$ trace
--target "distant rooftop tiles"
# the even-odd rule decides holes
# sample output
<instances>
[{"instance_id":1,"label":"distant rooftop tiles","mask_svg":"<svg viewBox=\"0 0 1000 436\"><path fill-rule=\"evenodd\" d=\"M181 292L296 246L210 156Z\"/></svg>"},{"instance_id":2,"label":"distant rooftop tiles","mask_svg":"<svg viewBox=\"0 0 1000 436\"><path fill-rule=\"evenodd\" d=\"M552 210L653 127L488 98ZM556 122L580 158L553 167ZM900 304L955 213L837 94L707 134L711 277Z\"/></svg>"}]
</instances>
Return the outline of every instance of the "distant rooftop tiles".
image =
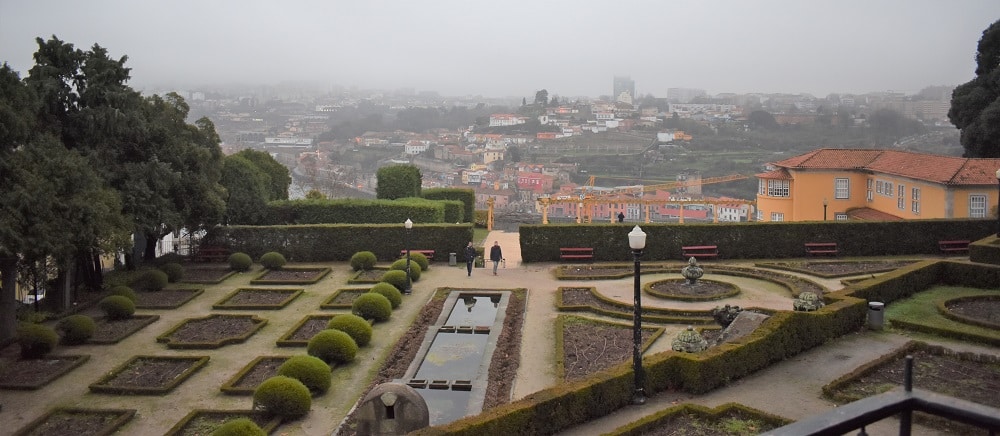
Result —
<instances>
[{"instance_id":1,"label":"distant rooftop tiles","mask_svg":"<svg viewBox=\"0 0 1000 436\"><path fill-rule=\"evenodd\" d=\"M894 150L844 149L820 149L773 163L779 170L757 175L761 178L786 178L776 171L784 169L806 170L813 169L863 170L950 185L977 185L997 183L996 171L1000 166L1000 159L987 158L979 159L945 156Z\"/></svg>"}]
</instances>

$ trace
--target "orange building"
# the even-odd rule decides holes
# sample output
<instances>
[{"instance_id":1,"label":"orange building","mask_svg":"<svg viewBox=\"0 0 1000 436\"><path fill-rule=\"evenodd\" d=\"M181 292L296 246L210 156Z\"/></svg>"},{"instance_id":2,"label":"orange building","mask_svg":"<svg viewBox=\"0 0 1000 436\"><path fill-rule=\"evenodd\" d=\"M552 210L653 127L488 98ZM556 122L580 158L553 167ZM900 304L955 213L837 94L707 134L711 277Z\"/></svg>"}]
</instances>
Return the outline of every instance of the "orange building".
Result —
<instances>
[{"instance_id":1,"label":"orange building","mask_svg":"<svg viewBox=\"0 0 1000 436\"><path fill-rule=\"evenodd\" d=\"M846 220L850 219L884 221L889 220L948 218L985 218L996 216L1000 159L974 159L890 150L845 149L821 149L773 163L770 171L758 174L757 217L758 221L777 221Z\"/></svg>"}]
</instances>

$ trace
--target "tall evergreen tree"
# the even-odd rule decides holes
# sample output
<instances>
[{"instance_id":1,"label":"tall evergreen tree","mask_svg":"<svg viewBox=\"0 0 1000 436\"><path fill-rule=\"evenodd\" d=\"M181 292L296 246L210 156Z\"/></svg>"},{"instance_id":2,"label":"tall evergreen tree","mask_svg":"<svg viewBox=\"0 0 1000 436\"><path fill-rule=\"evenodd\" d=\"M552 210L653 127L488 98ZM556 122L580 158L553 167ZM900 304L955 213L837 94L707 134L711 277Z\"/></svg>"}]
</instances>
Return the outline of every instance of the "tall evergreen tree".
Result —
<instances>
[{"instance_id":1,"label":"tall evergreen tree","mask_svg":"<svg viewBox=\"0 0 1000 436\"><path fill-rule=\"evenodd\" d=\"M977 158L1000 158L1000 19L985 29L979 42L976 58L977 66L975 73L976 77L970 81L957 87L953 92L948 116L952 123L961 130L960 140L965 151L963 156Z\"/></svg>"}]
</instances>

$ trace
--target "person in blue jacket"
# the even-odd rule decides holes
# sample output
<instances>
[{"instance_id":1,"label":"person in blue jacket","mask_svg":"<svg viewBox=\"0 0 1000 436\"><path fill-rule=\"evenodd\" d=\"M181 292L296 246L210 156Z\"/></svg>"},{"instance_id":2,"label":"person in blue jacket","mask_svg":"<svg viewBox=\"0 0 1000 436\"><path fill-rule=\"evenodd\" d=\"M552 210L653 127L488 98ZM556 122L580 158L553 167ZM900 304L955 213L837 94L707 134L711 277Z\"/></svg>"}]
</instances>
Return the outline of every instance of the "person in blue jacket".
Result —
<instances>
[{"instance_id":1,"label":"person in blue jacket","mask_svg":"<svg viewBox=\"0 0 1000 436\"><path fill-rule=\"evenodd\" d=\"M497 275L497 271L499 263L503 260L503 257L501 248L499 245L498 241L495 241L490 251L490 259L493 263L493 275Z\"/></svg>"}]
</instances>

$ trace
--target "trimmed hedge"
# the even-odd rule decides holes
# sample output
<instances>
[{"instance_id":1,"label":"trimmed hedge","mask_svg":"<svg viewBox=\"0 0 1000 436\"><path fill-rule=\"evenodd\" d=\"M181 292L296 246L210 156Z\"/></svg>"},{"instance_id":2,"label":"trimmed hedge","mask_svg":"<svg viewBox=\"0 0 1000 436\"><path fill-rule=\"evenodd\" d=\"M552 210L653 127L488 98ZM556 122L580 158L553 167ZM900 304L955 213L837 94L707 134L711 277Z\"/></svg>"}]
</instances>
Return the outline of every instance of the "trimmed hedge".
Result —
<instances>
[{"instance_id":1,"label":"trimmed hedge","mask_svg":"<svg viewBox=\"0 0 1000 436\"><path fill-rule=\"evenodd\" d=\"M252 259L248 254L241 252L235 252L230 255L228 259L228 263L231 270L237 271L244 272L249 270L253 264Z\"/></svg>"},{"instance_id":2,"label":"trimmed hedge","mask_svg":"<svg viewBox=\"0 0 1000 436\"><path fill-rule=\"evenodd\" d=\"M57 323L56 330L62 334L62 342L66 344L80 344L84 343L91 338L96 330L96 324L90 316L75 314L62 319Z\"/></svg>"},{"instance_id":3,"label":"trimmed hedge","mask_svg":"<svg viewBox=\"0 0 1000 436\"><path fill-rule=\"evenodd\" d=\"M306 415L311 407L311 394L308 388L299 380L285 376L276 376L263 381L254 392L253 401L255 408L259 406L271 415L289 418L296 418Z\"/></svg>"},{"instance_id":4,"label":"trimmed hedge","mask_svg":"<svg viewBox=\"0 0 1000 436\"><path fill-rule=\"evenodd\" d=\"M412 282L416 282L420 279L422 272L420 265L412 259L412 252L411 257L409 264L410 268L410 279ZM393 270L403 271L405 273L407 265L407 260L405 258L394 261L388 269Z\"/></svg>"},{"instance_id":5,"label":"trimmed hedge","mask_svg":"<svg viewBox=\"0 0 1000 436\"><path fill-rule=\"evenodd\" d=\"M377 256L370 251L362 251L354 254L350 260L350 265L354 271L369 270L373 270L377 262Z\"/></svg>"},{"instance_id":6,"label":"trimmed hedge","mask_svg":"<svg viewBox=\"0 0 1000 436\"><path fill-rule=\"evenodd\" d=\"M59 341L59 337L55 330L49 327L40 324L28 323L21 323L17 328L17 341L20 347L20 354L23 359L38 359L43 357L52 351Z\"/></svg>"},{"instance_id":7,"label":"trimmed hedge","mask_svg":"<svg viewBox=\"0 0 1000 436\"><path fill-rule=\"evenodd\" d=\"M402 291L406 289L407 285L407 278L405 270L389 270L384 273L380 279L380 283L387 283L395 287L397 290Z\"/></svg>"},{"instance_id":8,"label":"trimmed hedge","mask_svg":"<svg viewBox=\"0 0 1000 436\"><path fill-rule=\"evenodd\" d=\"M267 436L267 432L263 430L254 422L248 418L238 418L227 421L212 432L210 436Z\"/></svg>"},{"instance_id":9,"label":"trimmed hedge","mask_svg":"<svg viewBox=\"0 0 1000 436\"><path fill-rule=\"evenodd\" d=\"M314 356L328 363L347 363L353 361L358 350L358 346L352 337L343 331L330 329L320 331L308 341L307 348L307 352L310 356Z\"/></svg>"},{"instance_id":10,"label":"trimmed hedge","mask_svg":"<svg viewBox=\"0 0 1000 436\"><path fill-rule=\"evenodd\" d=\"M135 311L135 303L126 297L119 295L110 295L99 301L98 305L105 314L108 319L113 320L121 320L131 318Z\"/></svg>"},{"instance_id":11,"label":"trimmed hedge","mask_svg":"<svg viewBox=\"0 0 1000 436\"><path fill-rule=\"evenodd\" d=\"M352 314L340 314L333 317L328 323L327 328L342 331L348 334L355 342L359 346L364 346L371 342L373 330L371 324L365 319L359 316Z\"/></svg>"},{"instance_id":12,"label":"trimmed hedge","mask_svg":"<svg viewBox=\"0 0 1000 436\"><path fill-rule=\"evenodd\" d=\"M390 283L385 282L381 282L374 285L369 292L372 292L380 294L386 297L390 302L392 309L398 308L402 302L402 294L399 289Z\"/></svg>"},{"instance_id":13,"label":"trimmed hedge","mask_svg":"<svg viewBox=\"0 0 1000 436\"><path fill-rule=\"evenodd\" d=\"M163 264L158 268L162 271L167 275L167 279L169 283L174 283L178 282L182 279L184 274L184 270L183 266L179 263L173 262Z\"/></svg>"},{"instance_id":14,"label":"trimmed hedge","mask_svg":"<svg viewBox=\"0 0 1000 436\"><path fill-rule=\"evenodd\" d=\"M332 381L331 368L327 363L317 357L306 355L298 355L290 358L278 367L277 375L286 376L296 379L303 383L311 392L324 393L330 388Z\"/></svg>"},{"instance_id":15,"label":"trimmed hedge","mask_svg":"<svg viewBox=\"0 0 1000 436\"><path fill-rule=\"evenodd\" d=\"M471 189L457 188L431 188L422 191L421 197L433 200L451 200L460 201L463 206L462 214L460 222L465 222L469 223L473 222L475 215L475 191ZM444 222L459 222L459 220L454 221L448 220Z\"/></svg>"},{"instance_id":16,"label":"trimmed hedge","mask_svg":"<svg viewBox=\"0 0 1000 436\"><path fill-rule=\"evenodd\" d=\"M360 295L355 299L352 305L352 313L366 319L372 319L378 322L382 322L386 321L391 317L392 311L392 305L388 298L378 293L369 292Z\"/></svg>"},{"instance_id":17,"label":"trimmed hedge","mask_svg":"<svg viewBox=\"0 0 1000 436\"><path fill-rule=\"evenodd\" d=\"M158 269L149 269L138 272L137 276L128 284L132 289L140 291L159 291L166 287L169 281L167 273Z\"/></svg>"},{"instance_id":18,"label":"trimmed hedge","mask_svg":"<svg viewBox=\"0 0 1000 436\"><path fill-rule=\"evenodd\" d=\"M265 268L271 270L280 270L287 262L284 256L280 253L272 251L273 252L268 252L260 256L259 263Z\"/></svg>"},{"instance_id":19,"label":"trimmed hedge","mask_svg":"<svg viewBox=\"0 0 1000 436\"><path fill-rule=\"evenodd\" d=\"M326 224L369 224L376 223L396 225L402 229L402 223L408 218L420 223L444 223L446 205L442 202L422 200L409 202L408 199L392 200L348 199L316 199L314 200L286 200L269 202L267 206L267 217L262 225L303 225Z\"/></svg>"}]
</instances>

